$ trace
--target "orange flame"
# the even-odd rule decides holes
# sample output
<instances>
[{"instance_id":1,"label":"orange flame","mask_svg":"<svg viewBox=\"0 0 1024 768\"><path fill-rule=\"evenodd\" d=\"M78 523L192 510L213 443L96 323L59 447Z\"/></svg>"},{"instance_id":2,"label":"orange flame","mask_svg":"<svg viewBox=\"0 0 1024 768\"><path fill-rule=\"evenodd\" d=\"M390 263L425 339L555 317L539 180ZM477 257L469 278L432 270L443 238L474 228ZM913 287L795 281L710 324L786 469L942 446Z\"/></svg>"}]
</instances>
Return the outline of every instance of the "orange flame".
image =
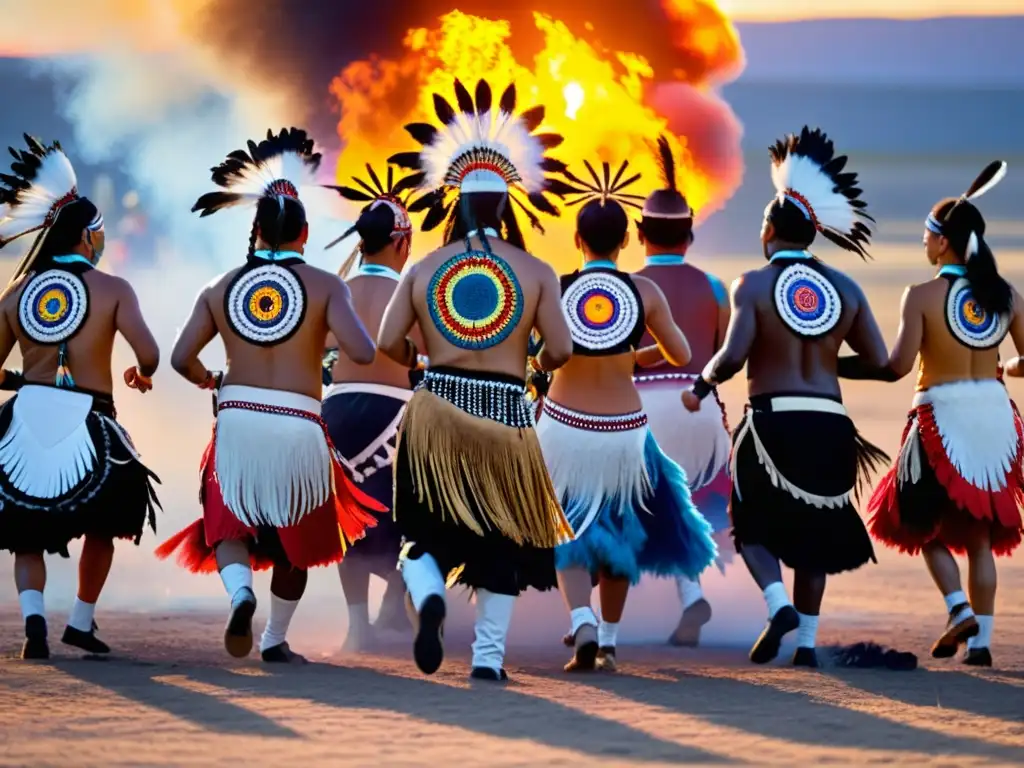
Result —
<instances>
[{"instance_id":1,"label":"orange flame","mask_svg":"<svg viewBox=\"0 0 1024 768\"><path fill-rule=\"evenodd\" d=\"M707 162L698 162L684 137L669 133L669 119L648 105L656 74L641 53L620 52L603 56L591 44L574 36L563 22L536 12L533 19L546 43L529 68L516 60L508 43L512 31L508 22L489 20L454 11L440 17L438 27L411 29L403 42L404 55L396 60L376 58L351 63L332 83L331 90L343 107L338 131L345 144L337 168L339 181L362 172L367 161L382 168L390 154L418 147L402 128L407 122L435 121L431 97L436 91L451 100L454 77L471 87L482 77L498 92L511 82L516 83L521 110L542 103L547 109L543 131L557 132L566 139L552 154L577 169L583 158L606 160L615 164L626 158L643 176L635 191L643 195L662 185L649 143L663 133L669 134L677 157L679 186L700 215L705 216L732 195L740 179ZM704 86L706 76L740 64L742 56L731 24L710 24L705 16L695 21L686 14L707 13L708 0L665 0L672 34L678 36L689 23L696 32L682 48L684 60L694 61L694 80ZM542 217L548 236L525 233L532 251L559 268L570 269L577 257L571 254L573 215L564 213L560 220ZM422 254L439 243L440 231L417 237L416 252ZM738 134L733 148L739 162ZM716 28L721 39L710 36Z\"/></svg>"}]
</instances>

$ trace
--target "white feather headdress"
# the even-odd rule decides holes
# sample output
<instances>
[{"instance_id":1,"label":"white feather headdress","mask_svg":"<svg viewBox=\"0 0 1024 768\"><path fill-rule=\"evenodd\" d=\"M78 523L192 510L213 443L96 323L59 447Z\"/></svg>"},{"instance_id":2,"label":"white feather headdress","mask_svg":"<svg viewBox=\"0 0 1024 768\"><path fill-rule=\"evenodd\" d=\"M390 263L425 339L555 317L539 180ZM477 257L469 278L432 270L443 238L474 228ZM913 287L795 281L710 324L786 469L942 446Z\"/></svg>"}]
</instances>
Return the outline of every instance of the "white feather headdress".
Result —
<instances>
[{"instance_id":1,"label":"white feather headdress","mask_svg":"<svg viewBox=\"0 0 1024 768\"><path fill-rule=\"evenodd\" d=\"M805 126L799 136L789 135L769 148L772 164L771 177L779 199L788 201L800 209L824 236L846 250L852 251L864 258L868 256L864 248L870 242L871 231L867 222L875 222L866 210L867 204L862 200L856 173L842 173L849 159L845 156L836 156L833 143L820 129L811 130Z\"/></svg>"},{"instance_id":2,"label":"white feather headdress","mask_svg":"<svg viewBox=\"0 0 1024 768\"><path fill-rule=\"evenodd\" d=\"M25 134L28 151L8 148L15 160L9 174L0 174L0 248L22 236L51 227L63 207L79 198L76 175L73 167L57 142L45 147L36 139Z\"/></svg>"},{"instance_id":3,"label":"white feather headdress","mask_svg":"<svg viewBox=\"0 0 1024 768\"><path fill-rule=\"evenodd\" d=\"M544 119L545 109L541 105L516 115L517 96L514 84L507 87L495 106L490 85L482 80L476 85L475 98L457 78L454 82L457 110L440 94L434 94L433 101L440 128L428 123L411 123L405 128L422 146L421 151L397 153L388 162L415 171L416 185L427 193L410 205L410 212L427 210L421 229L429 232L447 218L449 228L458 211L449 193L507 192L515 204L526 213L534 227L542 230L538 217L527 206L527 202L539 211L557 216L558 210L545 194L554 191L547 174L565 171L565 164L546 156L546 151L560 145L564 139L556 133L534 133ZM525 202L516 194L525 192Z\"/></svg>"},{"instance_id":4,"label":"white feather headdress","mask_svg":"<svg viewBox=\"0 0 1024 768\"><path fill-rule=\"evenodd\" d=\"M299 199L301 190L317 187L314 180L321 158L319 153L314 152L314 143L303 129L283 129L276 135L269 129L266 138L258 144L250 140L247 144L248 151L241 149L231 152L223 163L211 169L213 181L224 190L205 194L198 199L191 211L207 216L228 207L257 204L261 198L268 196L283 196Z\"/></svg>"}]
</instances>

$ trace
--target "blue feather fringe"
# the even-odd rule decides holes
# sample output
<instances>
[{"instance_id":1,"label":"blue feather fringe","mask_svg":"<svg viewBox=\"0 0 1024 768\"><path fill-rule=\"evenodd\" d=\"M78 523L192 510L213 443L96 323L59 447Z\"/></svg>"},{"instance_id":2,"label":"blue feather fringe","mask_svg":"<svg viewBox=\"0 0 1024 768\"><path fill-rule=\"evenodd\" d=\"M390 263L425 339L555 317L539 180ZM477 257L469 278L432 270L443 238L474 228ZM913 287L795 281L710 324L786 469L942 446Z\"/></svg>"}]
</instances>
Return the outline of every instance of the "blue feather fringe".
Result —
<instances>
[{"instance_id":1,"label":"blue feather fringe","mask_svg":"<svg viewBox=\"0 0 1024 768\"><path fill-rule=\"evenodd\" d=\"M660 450L652 434L648 432L643 456L655 492L644 501L644 506L620 515L618 498L606 499L593 522L573 541L555 548L557 570L580 567L594 573L603 571L636 584L644 574L667 577L682 575L694 580L714 562L717 556L717 547L712 537L712 527L694 506L683 470ZM577 506L590 506L580 499L563 499L563 507L567 510Z\"/></svg>"}]
</instances>

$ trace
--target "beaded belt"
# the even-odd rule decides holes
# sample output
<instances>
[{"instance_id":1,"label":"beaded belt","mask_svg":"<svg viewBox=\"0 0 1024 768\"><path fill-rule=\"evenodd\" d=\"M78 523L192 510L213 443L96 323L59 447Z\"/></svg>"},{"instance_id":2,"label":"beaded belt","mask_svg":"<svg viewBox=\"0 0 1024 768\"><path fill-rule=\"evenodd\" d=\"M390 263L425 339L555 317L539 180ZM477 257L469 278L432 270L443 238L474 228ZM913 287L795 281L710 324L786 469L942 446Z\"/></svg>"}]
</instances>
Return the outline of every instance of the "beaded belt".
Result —
<instances>
[{"instance_id":1,"label":"beaded belt","mask_svg":"<svg viewBox=\"0 0 1024 768\"><path fill-rule=\"evenodd\" d=\"M513 428L533 428L535 424L532 412L525 399L525 384L514 384L510 382L464 377L433 371L428 368L419 387L445 400L470 415L495 421Z\"/></svg>"},{"instance_id":2,"label":"beaded belt","mask_svg":"<svg viewBox=\"0 0 1024 768\"><path fill-rule=\"evenodd\" d=\"M571 427L582 430L601 432L614 432L629 431L645 427L648 423L647 415L642 411L618 415L599 415L583 413L568 409L549 399L545 399L543 409L544 413L554 420Z\"/></svg>"},{"instance_id":3,"label":"beaded belt","mask_svg":"<svg viewBox=\"0 0 1024 768\"><path fill-rule=\"evenodd\" d=\"M638 374L633 377L634 383L643 383L657 381L684 381L691 382L698 378L698 374L674 372L669 373L647 374Z\"/></svg>"}]
</instances>

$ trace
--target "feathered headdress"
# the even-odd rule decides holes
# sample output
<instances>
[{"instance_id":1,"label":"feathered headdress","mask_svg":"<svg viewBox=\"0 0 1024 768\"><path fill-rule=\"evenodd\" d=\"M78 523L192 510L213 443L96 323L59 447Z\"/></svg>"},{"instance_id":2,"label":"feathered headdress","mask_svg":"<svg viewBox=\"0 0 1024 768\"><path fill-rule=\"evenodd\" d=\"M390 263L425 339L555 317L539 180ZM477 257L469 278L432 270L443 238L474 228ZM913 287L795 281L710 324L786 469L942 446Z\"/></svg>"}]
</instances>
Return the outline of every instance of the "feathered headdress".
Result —
<instances>
[{"instance_id":1,"label":"feathered headdress","mask_svg":"<svg viewBox=\"0 0 1024 768\"><path fill-rule=\"evenodd\" d=\"M955 210L964 203L971 203L998 185L1007 174L1008 166L1005 161L993 161L987 165L946 214L945 221L941 221L933 214L929 214L925 224L928 229L938 235L946 235L945 225L951 218ZM965 258L969 258L978 248L977 234L972 231L968 240Z\"/></svg>"},{"instance_id":2,"label":"feathered headdress","mask_svg":"<svg viewBox=\"0 0 1024 768\"><path fill-rule=\"evenodd\" d=\"M315 187L314 177L322 156L314 151L314 144L305 131L294 127L290 129L283 128L277 135L268 129L266 138L258 144L251 140L247 144L248 151L241 149L231 152L223 163L211 169L213 182L224 190L203 194L191 209L205 217L228 207L257 204L261 198L268 196L283 196L299 199L300 191L305 187Z\"/></svg>"},{"instance_id":3,"label":"feathered headdress","mask_svg":"<svg viewBox=\"0 0 1024 768\"><path fill-rule=\"evenodd\" d=\"M628 193L624 191L641 178L641 174L637 173L623 179L629 165L629 161L623 161L612 178L610 163L606 162L602 164L603 173L600 177L592 164L586 160L582 160L593 182L582 180L566 169L562 174L566 181L555 187L560 195L564 197L566 207L572 207L595 200L599 200L604 203L610 200L635 209L641 209L644 198L640 195Z\"/></svg>"},{"instance_id":4,"label":"feathered headdress","mask_svg":"<svg viewBox=\"0 0 1024 768\"><path fill-rule=\"evenodd\" d=\"M843 248L868 259L864 247L869 243L871 232L866 222L875 222L866 211L867 204L862 200L856 173L842 173L849 159L845 155L836 157L833 142L819 129L811 130L806 125L799 136L789 135L769 148L772 164L771 177L780 200L787 200L801 210L821 234Z\"/></svg>"},{"instance_id":5,"label":"feathered headdress","mask_svg":"<svg viewBox=\"0 0 1024 768\"><path fill-rule=\"evenodd\" d=\"M9 147L9 151L14 158L10 173L0 175L0 248L28 234L39 232L34 244L15 272L13 279L17 279L26 271L46 233L55 223L61 211L68 205L80 199L75 171L58 142L45 146L37 139L26 134L24 138L28 147L27 151ZM97 232L103 225L102 216L98 213L87 226Z\"/></svg>"},{"instance_id":6,"label":"feathered headdress","mask_svg":"<svg viewBox=\"0 0 1024 768\"><path fill-rule=\"evenodd\" d=\"M392 209L395 219L394 235L412 235L412 225L408 210L411 191L421 182L417 175L405 176L395 182L393 166L388 167L385 186L369 162L366 166L369 182L355 176L351 177L356 186L332 186L343 198L356 202L370 202L372 206L386 205ZM353 225L346 232L325 247L329 249L355 233L357 226Z\"/></svg>"},{"instance_id":7,"label":"feathered headdress","mask_svg":"<svg viewBox=\"0 0 1024 768\"><path fill-rule=\"evenodd\" d=\"M693 212L685 197L679 190L677 184L677 171L675 159L668 138L662 134L652 148L656 163L664 186L661 190L657 190L648 197L643 207L642 214L644 218L673 219L693 219Z\"/></svg>"},{"instance_id":8,"label":"feathered headdress","mask_svg":"<svg viewBox=\"0 0 1024 768\"><path fill-rule=\"evenodd\" d=\"M510 198L527 216L534 227L543 231L538 217L527 205L555 217L559 211L547 197L551 184L546 174L563 171L565 164L545 156L546 151L561 144L564 138L554 133L534 133L544 119L545 109L539 105L516 116L517 96L514 84L508 86L495 105L490 84L483 80L477 84L474 97L459 80L455 80L454 87L458 111L441 94L434 94L433 101L440 128L428 123L410 123L405 130L423 146L419 152L402 152L388 160L398 166L416 171L417 186L428 192L410 205L410 212L427 210L421 229L430 231L446 220L449 232L458 214L457 197L449 193L508 192ZM506 226L515 226L513 206L506 206Z\"/></svg>"}]
</instances>

